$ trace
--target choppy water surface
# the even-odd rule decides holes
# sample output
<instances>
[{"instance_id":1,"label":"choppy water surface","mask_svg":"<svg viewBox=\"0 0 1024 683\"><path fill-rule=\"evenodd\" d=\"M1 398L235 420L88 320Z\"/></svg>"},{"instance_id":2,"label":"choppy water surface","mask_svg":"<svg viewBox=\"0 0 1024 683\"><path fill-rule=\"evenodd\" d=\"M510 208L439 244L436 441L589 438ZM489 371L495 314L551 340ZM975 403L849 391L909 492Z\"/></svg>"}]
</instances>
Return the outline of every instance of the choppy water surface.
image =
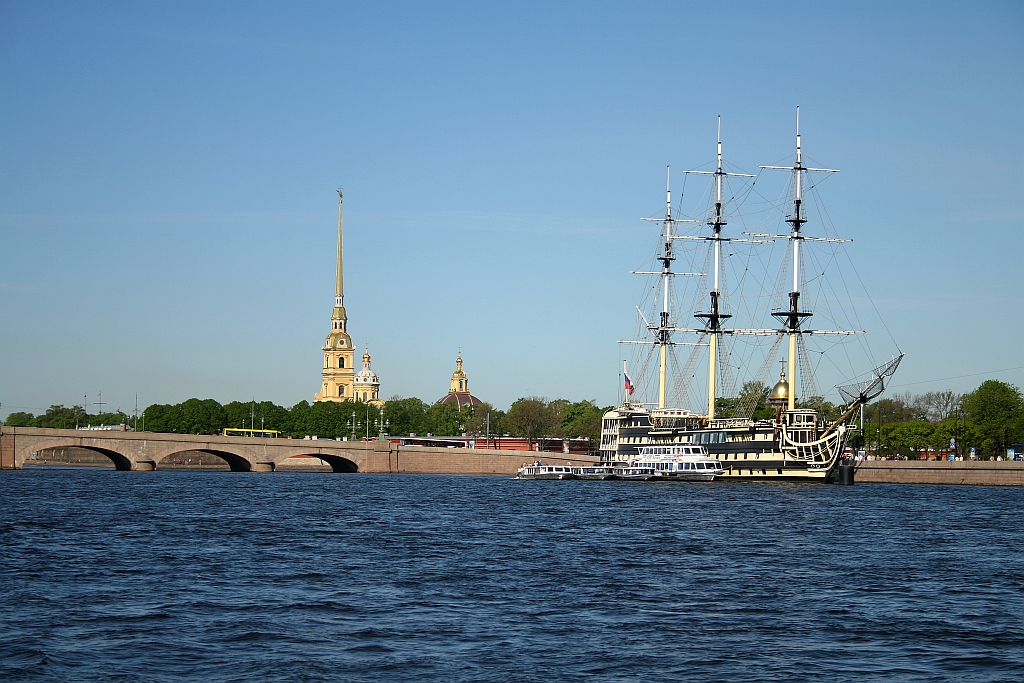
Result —
<instances>
[{"instance_id":1,"label":"choppy water surface","mask_svg":"<svg viewBox=\"0 0 1024 683\"><path fill-rule=\"evenodd\" d=\"M493 477L128 472L36 469L0 474L0 680L352 680L356 681L739 680L1021 680L1024 676L1024 495L1022 489L864 485L851 487L607 482L525 482Z\"/></svg>"}]
</instances>

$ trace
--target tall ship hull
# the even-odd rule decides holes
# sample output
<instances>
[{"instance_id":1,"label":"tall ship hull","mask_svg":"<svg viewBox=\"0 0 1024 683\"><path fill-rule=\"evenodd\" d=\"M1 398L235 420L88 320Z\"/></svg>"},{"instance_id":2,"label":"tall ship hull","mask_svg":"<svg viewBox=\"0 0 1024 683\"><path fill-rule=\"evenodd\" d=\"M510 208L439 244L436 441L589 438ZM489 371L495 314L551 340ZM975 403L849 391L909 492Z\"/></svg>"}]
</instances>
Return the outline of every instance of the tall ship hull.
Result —
<instances>
[{"instance_id":1,"label":"tall ship hull","mask_svg":"<svg viewBox=\"0 0 1024 683\"><path fill-rule=\"evenodd\" d=\"M680 411L647 411L641 407L624 405L605 414L602 424L602 462L628 462L636 458L641 447L660 445L702 444L710 457L719 460L724 471L719 479L735 481L780 481L830 483L836 480L836 472L844 451L849 430L844 423L829 431L818 423L818 414L812 410L800 410L787 413L778 423L774 420L708 419Z\"/></svg>"},{"instance_id":2,"label":"tall ship hull","mask_svg":"<svg viewBox=\"0 0 1024 683\"><path fill-rule=\"evenodd\" d=\"M828 339L828 347L842 348L866 332L842 327L839 323L860 320L855 315L843 317L843 307L824 302L820 292L837 288L820 286L826 273L816 271L809 280L804 270L805 259L820 267L808 253L810 247L838 248L849 240L834 235L810 236L803 231L809 215L805 202L822 177L838 173L833 169L807 167L803 162L797 108L796 155L792 165L760 168L789 171L791 180L785 200L768 210L759 205L758 212L789 225L785 232L744 231L742 237L725 235L727 206L749 196L761 176L727 171L723 164L720 121L716 170L685 173L711 176L705 219L683 218L673 211L670 185L667 178L665 217L644 219L662 224L655 269L632 272L651 278L648 314L638 306L639 337L618 342L631 348L641 370L634 384L623 358L623 402L603 416L600 449L602 462L612 465L634 460L644 447L700 444L724 469L719 481L779 481L827 483L836 481L851 434L864 438L853 422L865 404L879 395L903 358L902 352L879 366L870 361L849 369L843 385L834 385L841 399L835 406L819 396L809 360L813 352L817 365L826 352L808 348L808 340ZM765 278L752 287L756 306L735 302L743 293L743 278L750 279L750 263L768 260L764 253L776 243L785 244L774 286L776 291L769 307ZM702 356L706 363L706 403L694 410L691 384ZM672 282L678 277L696 280L690 310L682 314ZM727 259L742 250L746 257L740 285L730 290L726 283ZM732 352L733 344L761 340L768 350L759 356L746 351L747 359L758 359L745 367ZM825 316L837 329L813 328L809 300L825 307ZM778 382L770 389L764 380L775 361L783 363ZM681 234L681 224L704 223L708 226L702 234ZM690 347L690 358L684 363L674 360L678 347ZM691 272L681 272L674 262L688 255ZM682 396L691 396L690 408L670 406ZM736 392L736 372L748 376L741 392ZM638 384L648 387L645 401L633 396ZM725 187L729 182L750 183L739 191ZM830 229L820 205L816 205L818 215ZM748 326L732 326L742 316ZM820 289L808 291L813 281Z\"/></svg>"}]
</instances>

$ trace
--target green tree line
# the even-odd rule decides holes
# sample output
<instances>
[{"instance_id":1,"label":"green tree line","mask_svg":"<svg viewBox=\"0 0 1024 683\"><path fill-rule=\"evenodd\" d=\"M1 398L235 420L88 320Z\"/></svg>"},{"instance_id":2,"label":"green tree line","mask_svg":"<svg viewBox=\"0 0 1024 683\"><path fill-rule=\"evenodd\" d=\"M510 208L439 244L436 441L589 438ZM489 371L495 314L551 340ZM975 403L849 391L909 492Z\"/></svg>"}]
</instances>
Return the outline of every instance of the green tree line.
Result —
<instances>
[{"instance_id":1,"label":"green tree line","mask_svg":"<svg viewBox=\"0 0 1024 683\"><path fill-rule=\"evenodd\" d=\"M192 398L177 404L154 404L147 407L138 418L138 429L155 432L190 434L216 434L227 428L250 428L274 430L295 438L315 435L322 438L359 438L384 433L401 436L411 435L460 436L464 434L479 437L508 435L527 439L532 443L543 437L587 438L594 448L599 441L601 416L607 410L588 400L573 402L563 399L549 400L536 397L520 398L505 412L487 403L459 408L451 404L429 404L419 399L396 396L386 402L384 410L359 402L300 402L289 409L269 401L231 402L223 405L215 400ZM121 412L91 416L81 407L52 406L44 415L36 416L25 412L11 413L4 423L9 426L75 428L79 426L126 423L135 426L135 420Z\"/></svg>"},{"instance_id":2,"label":"green tree line","mask_svg":"<svg viewBox=\"0 0 1024 683\"><path fill-rule=\"evenodd\" d=\"M223 405L212 399L190 399L178 404L155 404L144 409L137 427L146 431L213 435L228 427L268 428L296 438L315 435L324 438L357 438L381 434L455 436L511 435L533 442L546 437L589 439L592 449L599 443L601 417L607 409L591 401L548 400L540 397L520 397L506 412L486 403L461 409L451 404L430 405L419 399L394 396L382 410L359 402L300 402L289 409L268 401L233 402ZM898 394L876 401L865 408L865 431L850 438L854 447L867 447L884 456L898 455L916 458L930 450L946 449L954 438L962 455L974 447L981 458L1004 455L1008 446L1024 442L1024 397L1017 386L991 379L963 396L947 390L916 395ZM89 414L80 406L52 406L42 415L13 411L3 423L8 426L71 428L89 425L133 424L135 420L121 412ZM719 398L715 409L723 416L751 407L754 419L766 419L775 415L767 400L768 387L757 382L745 384L738 398ZM818 409L827 419L837 417L841 409L819 397L811 397L797 405Z\"/></svg>"},{"instance_id":3,"label":"green tree line","mask_svg":"<svg viewBox=\"0 0 1024 683\"><path fill-rule=\"evenodd\" d=\"M11 412L3 424L7 426L73 429L90 425L95 426L127 424L129 420L128 416L119 411L110 413L88 414L82 406L65 407L61 405L53 405L45 413L37 416L26 412Z\"/></svg>"},{"instance_id":4,"label":"green tree line","mask_svg":"<svg viewBox=\"0 0 1024 683\"><path fill-rule=\"evenodd\" d=\"M949 391L934 392L918 395L898 394L876 401L865 408L864 433L852 442L856 446L865 446L884 456L905 456L915 459L924 456L929 449L949 448L951 440L956 440L958 454L965 455L974 447L979 457L992 458L1005 454L1010 445L1024 443L1024 397L1017 386L996 380L987 380L973 391L962 395Z\"/></svg>"}]
</instances>

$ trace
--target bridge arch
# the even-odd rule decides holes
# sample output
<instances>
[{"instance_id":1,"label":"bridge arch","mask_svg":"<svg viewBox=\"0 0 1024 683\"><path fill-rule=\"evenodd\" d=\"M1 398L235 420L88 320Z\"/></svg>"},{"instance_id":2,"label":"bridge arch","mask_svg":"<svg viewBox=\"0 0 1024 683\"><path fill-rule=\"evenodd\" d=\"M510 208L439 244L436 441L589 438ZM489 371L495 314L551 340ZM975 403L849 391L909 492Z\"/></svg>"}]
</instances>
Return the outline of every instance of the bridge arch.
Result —
<instances>
[{"instance_id":1,"label":"bridge arch","mask_svg":"<svg viewBox=\"0 0 1024 683\"><path fill-rule=\"evenodd\" d=\"M358 473L358 465L353 461L347 458L337 455L326 453L311 454L314 455L330 465L333 473Z\"/></svg>"},{"instance_id":2,"label":"bridge arch","mask_svg":"<svg viewBox=\"0 0 1024 683\"><path fill-rule=\"evenodd\" d=\"M54 451L71 448L89 451L100 454L108 458L112 463L117 471L131 471L133 468L133 463L131 459L126 456L111 449L90 445L68 444L59 444L57 445L45 445L34 450L35 453L43 453L47 451Z\"/></svg>"},{"instance_id":3,"label":"bridge arch","mask_svg":"<svg viewBox=\"0 0 1024 683\"><path fill-rule=\"evenodd\" d=\"M179 449L163 453L154 460L155 464L158 469L161 462L176 455L188 452L198 452L213 455L225 461L229 466L232 472L248 472L252 471L252 464L249 459L241 455L224 450L209 448L179 448Z\"/></svg>"},{"instance_id":4,"label":"bridge arch","mask_svg":"<svg viewBox=\"0 0 1024 683\"><path fill-rule=\"evenodd\" d=\"M333 473L356 473L360 471L359 464L355 459L348 457L349 453L339 454L327 452L295 450L274 457L274 461L275 467L279 467L291 458L295 457L300 458L308 457L318 459L330 466Z\"/></svg>"}]
</instances>

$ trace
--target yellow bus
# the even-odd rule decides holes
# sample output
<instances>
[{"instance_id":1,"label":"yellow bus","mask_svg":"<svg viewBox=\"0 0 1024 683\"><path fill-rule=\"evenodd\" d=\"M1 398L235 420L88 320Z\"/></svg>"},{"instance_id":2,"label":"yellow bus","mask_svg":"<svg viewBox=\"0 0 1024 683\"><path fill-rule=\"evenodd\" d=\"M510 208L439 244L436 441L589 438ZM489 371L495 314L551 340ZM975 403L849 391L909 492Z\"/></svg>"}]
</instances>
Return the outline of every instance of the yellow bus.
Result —
<instances>
[{"instance_id":1,"label":"yellow bus","mask_svg":"<svg viewBox=\"0 0 1024 683\"><path fill-rule=\"evenodd\" d=\"M238 436L249 437L272 438L279 438L280 432L275 430L257 429L226 428L222 431L224 436Z\"/></svg>"}]
</instances>

